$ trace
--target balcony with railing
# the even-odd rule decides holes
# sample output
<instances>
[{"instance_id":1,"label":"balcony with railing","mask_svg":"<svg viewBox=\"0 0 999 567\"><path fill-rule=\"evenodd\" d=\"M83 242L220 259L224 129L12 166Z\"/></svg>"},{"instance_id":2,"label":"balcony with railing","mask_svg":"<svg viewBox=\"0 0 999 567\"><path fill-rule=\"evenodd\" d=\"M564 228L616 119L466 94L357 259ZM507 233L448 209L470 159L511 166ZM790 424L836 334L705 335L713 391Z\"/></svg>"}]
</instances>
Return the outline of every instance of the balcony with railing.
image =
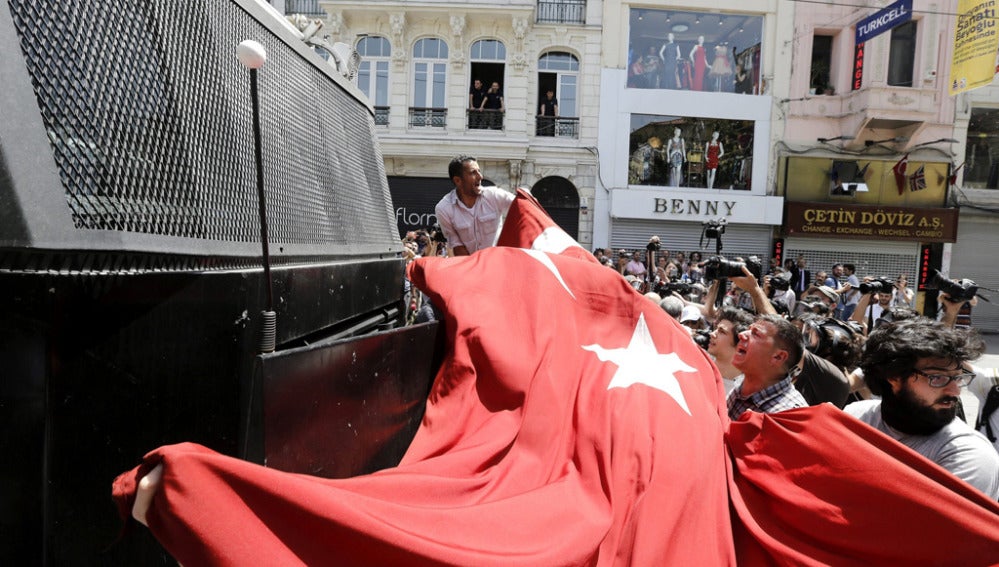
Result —
<instances>
[{"instance_id":1,"label":"balcony with railing","mask_svg":"<svg viewBox=\"0 0 999 567\"><path fill-rule=\"evenodd\" d=\"M468 108L466 122L468 130L500 130L504 129L504 120L505 114L503 110L488 109L476 110Z\"/></svg>"},{"instance_id":2,"label":"balcony with railing","mask_svg":"<svg viewBox=\"0 0 999 567\"><path fill-rule=\"evenodd\" d=\"M326 17L325 11L320 8L318 0L285 0L285 14L289 15L298 14L316 17Z\"/></svg>"},{"instance_id":3,"label":"balcony with railing","mask_svg":"<svg viewBox=\"0 0 999 567\"><path fill-rule=\"evenodd\" d=\"M552 23L585 24L586 10L586 0L538 0L537 15L536 23Z\"/></svg>"},{"instance_id":4,"label":"balcony with railing","mask_svg":"<svg viewBox=\"0 0 999 567\"><path fill-rule=\"evenodd\" d=\"M388 126L389 124L390 107L386 106L374 106L374 117L376 126Z\"/></svg>"},{"instance_id":5,"label":"balcony with railing","mask_svg":"<svg viewBox=\"0 0 999 567\"><path fill-rule=\"evenodd\" d=\"M564 117L536 116L536 135L540 137L550 137L573 138L578 139L579 135L579 117Z\"/></svg>"},{"instance_id":6,"label":"balcony with railing","mask_svg":"<svg viewBox=\"0 0 999 567\"><path fill-rule=\"evenodd\" d=\"M447 120L447 108L409 107L409 127L445 128Z\"/></svg>"}]
</instances>

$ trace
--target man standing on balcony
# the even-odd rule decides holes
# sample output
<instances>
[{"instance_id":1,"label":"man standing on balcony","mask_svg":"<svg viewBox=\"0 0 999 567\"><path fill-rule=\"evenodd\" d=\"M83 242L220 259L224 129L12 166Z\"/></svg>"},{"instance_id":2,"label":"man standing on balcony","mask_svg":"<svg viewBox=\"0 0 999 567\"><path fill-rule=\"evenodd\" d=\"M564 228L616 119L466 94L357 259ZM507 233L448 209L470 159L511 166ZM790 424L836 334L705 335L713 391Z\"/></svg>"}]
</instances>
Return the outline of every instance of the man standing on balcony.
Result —
<instances>
[{"instance_id":1,"label":"man standing on balcony","mask_svg":"<svg viewBox=\"0 0 999 567\"><path fill-rule=\"evenodd\" d=\"M484 107L486 111L488 123L492 129L502 129L503 125L503 113L505 109L502 92L499 83L494 81L485 96Z\"/></svg>"},{"instance_id":2,"label":"man standing on balcony","mask_svg":"<svg viewBox=\"0 0 999 567\"><path fill-rule=\"evenodd\" d=\"M546 93L546 97L542 102L539 109L538 135L545 136L555 136L555 124L558 113L558 102L555 96L554 90L549 88Z\"/></svg>"},{"instance_id":3,"label":"man standing on balcony","mask_svg":"<svg viewBox=\"0 0 999 567\"><path fill-rule=\"evenodd\" d=\"M450 162L448 169L449 175L456 188L444 196L436 206L435 211L439 223L455 256L464 256L495 244L502 226L502 220L514 199L513 194L496 187L483 187L481 171L475 157L463 155L455 158Z\"/></svg>"},{"instance_id":4,"label":"man standing on balcony","mask_svg":"<svg viewBox=\"0 0 999 567\"><path fill-rule=\"evenodd\" d=\"M486 89L480 79L475 79L469 93L469 128L480 129L487 127L484 120L483 107L486 95Z\"/></svg>"}]
</instances>

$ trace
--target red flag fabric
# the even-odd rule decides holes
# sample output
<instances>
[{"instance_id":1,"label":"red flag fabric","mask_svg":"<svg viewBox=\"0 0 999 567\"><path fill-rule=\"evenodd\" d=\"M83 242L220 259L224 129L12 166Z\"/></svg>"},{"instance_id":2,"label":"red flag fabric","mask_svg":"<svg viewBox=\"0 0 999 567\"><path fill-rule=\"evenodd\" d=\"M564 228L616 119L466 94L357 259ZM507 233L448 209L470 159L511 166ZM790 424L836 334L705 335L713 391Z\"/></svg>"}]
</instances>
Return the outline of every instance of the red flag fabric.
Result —
<instances>
[{"instance_id":1,"label":"red flag fabric","mask_svg":"<svg viewBox=\"0 0 999 567\"><path fill-rule=\"evenodd\" d=\"M130 510L138 480L160 462L164 465L163 483L148 513L149 528L177 560L186 565L384 564L401 565L732 565L987 565L999 563L999 506L959 479L883 434L827 404L769 415L748 412L729 426L718 372L669 316L633 290L620 275L593 262L534 250L494 247L455 259L425 258L411 264L408 276L444 310L449 352L435 380L420 429L400 466L353 479L330 480L267 469L190 444L162 447L148 454L140 466L116 479L113 493L125 518ZM511 206L509 243L535 243L551 221L526 193Z\"/></svg>"},{"instance_id":2,"label":"red flag fabric","mask_svg":"<svg viewBox=\"0 0 999 567\"><path fill-rule=\"evenodd\" d=\"M821 405L773 414L747 413L731 425L725 440L735 463L731 494L739 565L995 565L999 560L999 505L974 488L903 445L831 405Z\"/></svg>"},{"instance_id":3,"label":"red flag fabric","mask_svg":"<svg viewBox=\"0 0 999 567\"><path fill-rule=\"evenodd\" d=\"M594 262L532 250L493 247L459 259L425 258L411 264L409 278L444 309L446 334L451 348L430 392L424 421L399 467L352 479L328 480L270 470L190 445L165 446L147 455L143 466L119 478L115 491L123 510L128 508L136 480L156 462L164 464L163 484L149 511L149 527L173 556L184 565L371 564L422 565L723 565L735 563L728 501L723 433L727 421L720 378L708 358L658 306L635 292L618 273Z\"/></svg>"},{"instance_id":4,"label":"red flag fabric","mask_svg":"<svg viewBox=\"0 0 999 567\"><path fill-rule=\"evenodd\" d=\"M897 186L898 194L903 195L906 182L906 172L907 168L908 154L905 154L892 168L894 174Z\"/></svg>"},{"instance_id":5,"label":"red flag fabric","mask_svg":"<svg viewBox=\"0 0 999 567\"><path fill-rule=\"evenodd\" d=\"M959 172L964 166L966 162L962 162L962 164L953 169L948 178L949 184L953 186L957 184L957 177Z\"/></svg>"},{"instance_id":6,"label":"red flag fabric","mask_svg":"<svg viewBox=\"0 0 999 567\"><path fill-rule=\"evenodd\" d=\"M600 264L595 257L557 225L545 211L542 205L529 193L521 188L517 188L515 199L509 210L496 245L537 250L558 254L562 254Z\"/></svg>"}]
</instances>

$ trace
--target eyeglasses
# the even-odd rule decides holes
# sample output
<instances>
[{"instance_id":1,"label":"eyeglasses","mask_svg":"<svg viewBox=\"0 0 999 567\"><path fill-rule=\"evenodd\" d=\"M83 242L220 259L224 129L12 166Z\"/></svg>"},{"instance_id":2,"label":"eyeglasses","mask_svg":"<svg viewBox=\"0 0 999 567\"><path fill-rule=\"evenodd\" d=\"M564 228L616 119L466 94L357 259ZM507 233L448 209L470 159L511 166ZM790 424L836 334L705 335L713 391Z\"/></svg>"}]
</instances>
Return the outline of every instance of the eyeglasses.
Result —
<instances>
[{"instance_id":1,"label":"eyeglasses","mask_svg":"<svg viewBox=\"0 0 999 567\"><path fill-rule=\"evenodd\" d=\"M912 373L922 376L927 379L930 386L934 388L943 388L953 381L960 387L966 386L972 382L976 375L974 372L967 371L954 375L927 374L917 369L913 369Z\"/></svg>"}]
</instances>

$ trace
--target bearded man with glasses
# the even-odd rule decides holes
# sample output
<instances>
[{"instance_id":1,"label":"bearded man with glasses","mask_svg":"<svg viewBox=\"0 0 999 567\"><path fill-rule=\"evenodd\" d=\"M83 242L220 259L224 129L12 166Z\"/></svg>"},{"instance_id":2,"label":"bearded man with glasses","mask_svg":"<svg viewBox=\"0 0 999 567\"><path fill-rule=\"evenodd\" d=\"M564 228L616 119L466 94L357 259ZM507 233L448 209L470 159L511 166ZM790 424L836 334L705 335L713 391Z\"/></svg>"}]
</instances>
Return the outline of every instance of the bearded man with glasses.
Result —
<instances>
[{"instance_id":1,"label":"bearded man with glasses","mask_svg":"<svg viewBox=\"0 0 999 567\"><path fill-rule=\"evenodd\" d=\"M979 357L984 350L984 344L976 332L951 328L930 319L920 317L880 326L869 335L860 365L867 385L880 400L867 400L847 405L845 411L907 446L980 490L994 500L999 499L999 455L986 438L957 417L960 406L960 389L975 378L968 362Z\"/></svg>"}]
</instances>

